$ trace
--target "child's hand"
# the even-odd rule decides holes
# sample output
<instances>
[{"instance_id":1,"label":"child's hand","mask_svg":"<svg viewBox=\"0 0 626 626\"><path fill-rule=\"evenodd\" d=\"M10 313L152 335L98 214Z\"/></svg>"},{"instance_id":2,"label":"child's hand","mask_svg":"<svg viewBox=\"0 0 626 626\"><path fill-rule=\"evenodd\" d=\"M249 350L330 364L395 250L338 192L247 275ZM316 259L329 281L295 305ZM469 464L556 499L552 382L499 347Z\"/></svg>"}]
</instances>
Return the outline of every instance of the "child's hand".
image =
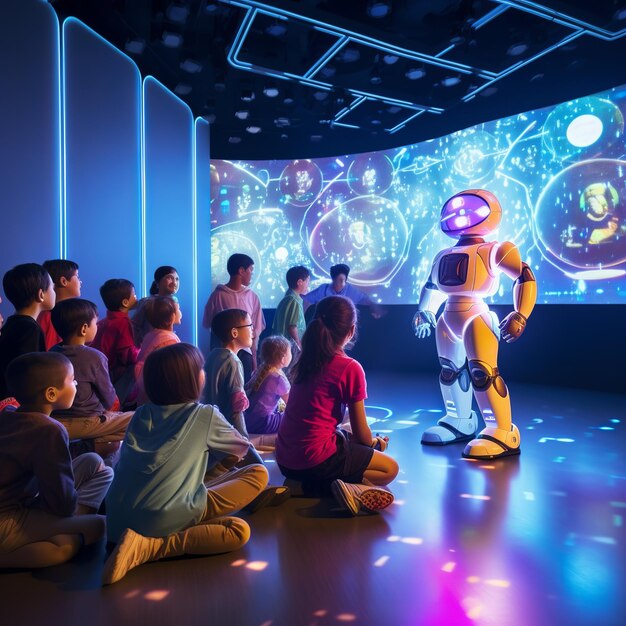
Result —
<instances>
[{"instance_id":1,"label":"child's hand","mask_svg":"<svg viewBox=\"0 0 626 626\"><path fill-rule=\"evenodd\" d=\"M388 448L389 437L386 436L384 437L377 433L372 443L372 448L383 452Z\"/></svg>"}]
</instances>

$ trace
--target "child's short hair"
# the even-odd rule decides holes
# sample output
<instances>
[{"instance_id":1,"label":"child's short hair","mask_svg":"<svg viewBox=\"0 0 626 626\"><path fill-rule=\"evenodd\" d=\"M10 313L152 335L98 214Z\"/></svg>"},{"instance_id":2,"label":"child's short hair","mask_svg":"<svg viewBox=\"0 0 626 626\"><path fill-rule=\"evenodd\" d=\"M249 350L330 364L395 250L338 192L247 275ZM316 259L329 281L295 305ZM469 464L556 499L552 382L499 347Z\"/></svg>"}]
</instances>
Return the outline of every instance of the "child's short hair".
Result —
<instances>
[{"instance_id":1,"label":"child's short hair","mask_svg":"<svg viewBox=\"0 0 626 626\"><path fill-rule=\"evenodd\" d=\"M265 364L274 364L280 361L284 357L291 345L288 339L283 336L273 335L265 338L262 342L260 348L260 353L261 361Z\"/></svg>"},{"instance_id":2,"label":"child's short hair","mask_svg":"<svg viewBox=\"0 0 626 626\"><path fill-rule=\"evenodd\" d=\"M227 343L232 339L231 330L236 327L241 325L245 320L248 314L246 311L239 309L227 309L216 314L213 319L211 326L211 330L218 338L223 343Z\"/></svg>"},{"instance_id":3,"label":"child's short hair","mask_svg":"<svg viewBox=\"0 0 626 626\"><path fill-rule=\"evenodd\" d=\"M122 306L122 301L125 299L130 299L134 286L132 282L126 279L117 279L113 278L106 281L100 288L100 295L108 311L118 311Z\"/></svg>"},{"instance_id":4,"label":"child's short hair","mask_svg":"<svg viewBox=\"0 0 626 626\"><path fill-rule=\"evenodd\" d=\"M53 260L46 260L43 264L43 266L50 275L55 285L58 285L61 278L63 277L67 280L70 280L78 270L79 268L78 264L72 261L64 259L57 259Z\"/></svg>"},{"instance_id":5,"label":"child's short hair","mask_svg":"<svg viewBox=\"0 0 626 626\"><path fill-rule=\"evenodd\" d=\"M169 329L176 314L177 303L171 296L155 296L148 299L145 305L145 312L146 318L152 327L156 329Z\"/></svg>"},{"instance_id":6,"label":"child's short hair","mask_svg":"<svg viewBox=\"0 0 626 626\"><path fill-rule=\"evenodd\" d=\"M36 352L34 353L27 353L13 359L9 364L6 371L6 380L8 393L17 399L20 404L28 404L39 400L43 392L50 386L61 388L72 362L64 354L53 352Z\"/></svg>"},{"instance_id":7,"label":"child's short hair","mask_svg":"<svg viewBox=\"0 0 626 626\"><path fill-rule=\"evenodd\" d=\"M309 269L304 266L296 266L289 268L286 274L286 281L290 289L296 289L298 280L306 280L311 274Z\"/></svg>"},{"instance_id":8,"label":"child's short hair","mask_svg":"<svg viewBox=\"0 0 626 626\"><path fill-rule=\"evenodd\" d=\"M250 256L241 253L237 253L230 256L227 262L227 269L229 276L236 276L240 268L243 268L245 271L249 267L254 264L254 260Z\"/></svg>"},{"instance_id":9,"label":"child's short hair","mask_svg":"<svg viewBox=\"0 0 626 626\"><path fill-rule=\"evenodd\" d=\"M343 274L348 278L350 271L350 267L345 264L338 264L330 267L330 273L331 279L333 279L342 274Z\"/></svg>"},{"instance_id":10,"label":"child's short hair","mask_svg":"<svg viewBox=\"0 0 626 626\"><path fill-rule=\"evenodd\" d=\"M33 263L19 264L4 274L3 281L3 289L8 300L12 303L16 310L20 310L32 304L38 296L39 290L47 291L50 286L51 282L50 276L47 270L41 265Z\"/></svg>"},{"instance_id":11,"label":"child's short hair","mask_svg":"<svg viewBox=\"0 0 626 626\"><path fill-rule=\"evenodd\" d=\"M78 298L71 298L57 303L51 313L51 321L56 331L64 341L78 334L82 326L85 324L89 325L93 319L97 317L97 308L95 304L89 300Z\"/></svg>"},{"instance_id":12,"label":"child's short hair","mask_svg":"<svg viewBox=\"0 0 626 626\"><path fill-rule=\"evenodd\" d=\"M204 363L204 359L199 349L189 343L178 343L153 351L146 360L143 371L143 378L146 394L151 402L158 405L164 405L179 404L198 401L202 392L200 376Z\"/></svg>"}]
</instances>

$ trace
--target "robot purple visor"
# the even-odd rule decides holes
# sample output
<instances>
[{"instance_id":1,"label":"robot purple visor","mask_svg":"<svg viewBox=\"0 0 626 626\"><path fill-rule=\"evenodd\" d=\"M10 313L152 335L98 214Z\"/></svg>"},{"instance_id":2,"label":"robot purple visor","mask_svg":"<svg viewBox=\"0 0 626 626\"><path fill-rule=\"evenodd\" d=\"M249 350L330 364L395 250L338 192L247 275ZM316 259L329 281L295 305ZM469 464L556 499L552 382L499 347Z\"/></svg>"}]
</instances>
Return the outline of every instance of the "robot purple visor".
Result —
<instances>
[{"instance_id":1,"label":"robot purple visor","mask_svg":"<svg viewBox=\"0 0 626 626\"><path fill-rule=\"evenodd\" d=\"M474 226L484 221L491 214L491 209L487 201L477 195L467 194L459 194L449 199L443 206L440 219L441 227L444 232L454 232L463 230Z\"/></svg>"}]
</instances>

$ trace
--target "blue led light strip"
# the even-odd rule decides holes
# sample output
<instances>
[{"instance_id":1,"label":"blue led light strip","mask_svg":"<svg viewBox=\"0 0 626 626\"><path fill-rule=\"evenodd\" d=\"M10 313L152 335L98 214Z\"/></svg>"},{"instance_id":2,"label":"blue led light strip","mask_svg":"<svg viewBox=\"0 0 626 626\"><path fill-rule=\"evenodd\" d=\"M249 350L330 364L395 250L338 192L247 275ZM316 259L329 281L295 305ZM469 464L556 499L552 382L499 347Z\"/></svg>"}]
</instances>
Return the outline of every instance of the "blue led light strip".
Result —
<instances>
[{"instance_id":1,"label":"blue led light strip","mask_svg":"<svg viewBox=\"0 0 626 626\"><path fill-rule=\"evenodd\" d=\"M585 30L585 34L599 38L609 40L618 39L626 35L626 27L614 33L598 26L534 2L527 0L493 0L499 4L512 7L519 10L568 27L575 29L581 28ZM588 2L592 4L591 0Z\"/></svg>"}]
</instances>

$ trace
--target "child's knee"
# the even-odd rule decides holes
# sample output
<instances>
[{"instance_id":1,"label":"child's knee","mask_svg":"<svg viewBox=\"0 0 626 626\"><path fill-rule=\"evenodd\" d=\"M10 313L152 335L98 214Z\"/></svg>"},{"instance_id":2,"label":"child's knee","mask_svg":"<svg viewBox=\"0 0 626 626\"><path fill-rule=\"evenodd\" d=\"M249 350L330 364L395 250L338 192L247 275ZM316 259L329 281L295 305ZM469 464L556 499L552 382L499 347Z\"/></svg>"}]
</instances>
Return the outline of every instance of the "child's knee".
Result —
<instances>
[{"instance_id":1,"label":"child's knee","mask_svg":"<svg viewBox=\"0 0 626 626\"><path fill-rule=\"evenodd\" d=\"M250 526L243 520L239 518L229 518L227 526L232 537L233 543L234 544L233 549L237 549L245 545L249 541L251 533Z\"/></svg>"},{"instance_id":2,"label":"child's knee","mask_svg":"<svg viewBox=\"0 0 626 626\"><path fill-rule=\"evenodd\" d=\"M106 467L101 457L96 452L87 452L89 453L84 453L75 458L73 462L74 470L75 474L83 472L89 476L104 470Z\"/></svg>"},{"instance_id":3,"label":"child's knee","mask_svg":"<svg viewBox=\"0 0 626 626\"><path fill-rule=\"evenodd\" d=\"M388 461L388 467L387 472L390 477L390 482L396 478L399 472L399 466L396 460L391 457L387 457Z\"/></svg>"},{"instance_id":4,"label":"child's knee","mask_svg":"<svg viewBox=\"0 0 626 626\"><path fill-rule=\"evenodd\" d=\"M265 488L269 481L269 475L267 470L265 466L260 464L253 464L242 468L246 470L246 474L252 478L259 486L259 491Z\"/></svg>"}]
</instances>

